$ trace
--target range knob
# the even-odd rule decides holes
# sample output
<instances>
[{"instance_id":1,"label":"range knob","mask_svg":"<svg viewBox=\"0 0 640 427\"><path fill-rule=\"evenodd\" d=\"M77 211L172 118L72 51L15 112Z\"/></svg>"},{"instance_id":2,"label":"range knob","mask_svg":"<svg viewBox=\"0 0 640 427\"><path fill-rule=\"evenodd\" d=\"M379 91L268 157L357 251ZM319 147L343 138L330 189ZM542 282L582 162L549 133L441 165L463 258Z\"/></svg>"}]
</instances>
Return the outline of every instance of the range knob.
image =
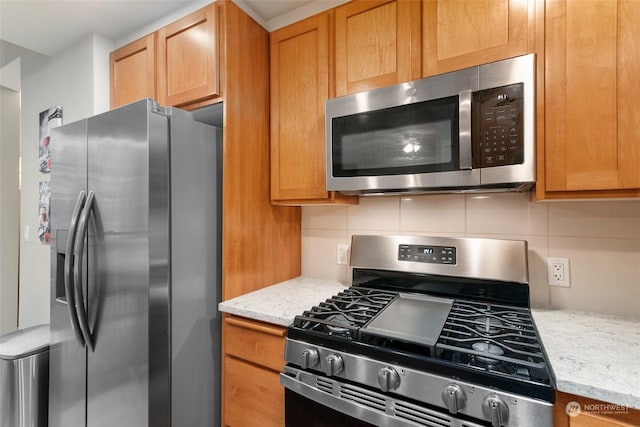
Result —
<instances>
[{"instance_id":1,"label":"range knob","mask_svg":"<svg viewBox=\"0 0 640 427\"><path fill-rule=\"evenodd\" d=\"M463 409L466 403L466 396L463 390L458 384L453 383L446 386L442 393L442 397L443 401L451 414L457 414L459 410Z\"/></svg>"},{"instance_id":2,"label":"range knob","mask_svg":"<svg viewBox=\"0 0 640 427\"><path fill-rule=\"evenodd\" d=\"M312 348L307 348L302 351L301 356L301 365L302 369L308 369L314 367L319 361L319 354L317 350Z\"/></svg>"},{"instance_id":3,"label":"range knob","mask_svg":"<svg viewBox=\"0 0 640 427\"><path fill-rule=\"evenodd\" d=\"M337 354L329 354L325 359L325 374L328 376L332 376L337 374L343 370L344 366L343 359Z\"/></svg>"},{"instance_id":4,"label":"range knob","mask_svg":"<svg viewBox=\"0 0 640 427\"><path fill-rule=\"evenodd\" d=\"M484 415L489 418L493 427L501 427L507 422L509 414L508 406L498 395L493 394L485 397L483 401L482 407Z\"/></svg>"},{"instance_id":5,"label":"range knob","mask_svg":"<svg viewBox=\"0 0 640 427\"><path fill-rule=\"evenodd\" d=\"M378 373L377 377L379 385L380 385L381 391L386 392L397 389L399 386L401 381L398 372L394 368L390 367L383 367Z\"/></svg>"}]
</instances>

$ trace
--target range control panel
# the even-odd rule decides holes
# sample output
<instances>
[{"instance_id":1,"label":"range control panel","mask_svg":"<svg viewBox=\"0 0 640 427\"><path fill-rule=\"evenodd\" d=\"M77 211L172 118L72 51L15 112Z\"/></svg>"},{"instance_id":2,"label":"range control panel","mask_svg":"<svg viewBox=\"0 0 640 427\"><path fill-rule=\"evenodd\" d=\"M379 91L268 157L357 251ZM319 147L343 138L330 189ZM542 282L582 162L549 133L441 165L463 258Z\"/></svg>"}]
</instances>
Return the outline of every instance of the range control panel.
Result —
<instances>
[{"instance_id":1,"label":"range control panel","mask_svg":"<svg viewBox=\"0 0 640 427\"><path fill-rule=\"evenodd\" d=\"M427 263L438 264L456 264L457 251L455 246L437 246L415 245L410 245L400 244L398 251L398 261L407 261Z\"/></svg>"}]
</instances>

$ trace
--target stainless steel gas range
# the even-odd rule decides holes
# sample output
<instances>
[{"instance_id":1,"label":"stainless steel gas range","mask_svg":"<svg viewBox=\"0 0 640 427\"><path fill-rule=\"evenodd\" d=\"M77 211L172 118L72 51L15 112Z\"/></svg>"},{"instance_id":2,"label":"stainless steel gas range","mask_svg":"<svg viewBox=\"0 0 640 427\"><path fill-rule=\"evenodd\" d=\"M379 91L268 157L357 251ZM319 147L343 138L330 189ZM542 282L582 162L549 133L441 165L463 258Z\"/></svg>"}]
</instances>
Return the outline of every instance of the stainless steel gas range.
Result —
<instances>
[{"instance_id":1,"label":"stainless steel gas range","mask_svg":"<svg viewBox=\"0 0 640 427\"><path fill-rule=\"evenodd\" d=\"M287 330L285 357L287 364L279 379L285 387L285 406L286 426L379 426L402 427L428 426L475 427L479 426L540 427L553 425L554 384L529 308L527 242L513 240L353 235L351 248L352 286L296 317Z\"/></svg>"}]
</instances>

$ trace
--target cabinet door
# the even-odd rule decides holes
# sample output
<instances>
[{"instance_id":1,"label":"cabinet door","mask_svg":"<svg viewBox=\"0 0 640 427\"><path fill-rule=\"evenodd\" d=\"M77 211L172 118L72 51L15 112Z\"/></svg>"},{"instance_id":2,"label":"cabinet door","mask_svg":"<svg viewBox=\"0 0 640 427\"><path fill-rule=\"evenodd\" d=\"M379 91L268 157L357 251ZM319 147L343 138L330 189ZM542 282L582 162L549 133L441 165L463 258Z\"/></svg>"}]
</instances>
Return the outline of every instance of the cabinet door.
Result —
<instances>
[{"instance_id":1,"label":"cabinet door","mask_svg":"<svg viewBox=\"0 0 640 427\"><path fill-rule=\"evenodd\" d=\"M181 105L219 96L217 13L216 3L214 3L158 30L158 93L159 101L162 105L171 106Z\"/></svg>"},{"instance_id":2,"label":"cabinet door","mask_svg":"<svg viewBox=\"0 0 640 427\"><path fill-rule=\"evenodd\" d=\"M636 83L640 71L640 2L634 1L588 0L548 0L546 7L545 34L545 145L544 153L546 193L557 192L616 190L638 190L640 186L640 119L637 113L637 101L640 97L640 86Z\"/></svg>"},{"instance_id":3,"label":"cabinet door","mask_svg":"<svg viewBox=\"0 0 640 427\"><path fill-rule=\"evenodd\" d=\"M529 43L531 30L533 42L533 0L477 0L471 1L449 0L424 0L423 9L423 77L525 54L530 51Z\"/></svg>"},{"instance_id":4,"label":"cabinet door","mask_svg":"<svg viewBox=\"0 0 640 427\"><path fill-rule=\"evenodd\" d=\"M270 41L271 101L271 198L274 203L301 204L310 203L325 203L358 200L354 198L342 198L326 191L325 176L326 167L325 152L324 106L329 94L329 13L322 13L273 32Z\"/></svg>"},{"instance_id":5,"label":"cabinet door","mask_svg":"<svg viewBox=\"0 0 640 427\"><path fill-rule=\"evenodd\" d=\"M282 427L284 423L284 390L279 381L279 373L250 364L226 355L224 359L224 388L223 392L225 409L224 414L224 425L232 427L246 427L250 426L273 427Z\"/></svg>"},{"instance_id":6,"label":"cabinet door","mask_svg":"<svg viewBox=\"0 0 640 427\"><path fill-rule=\"evenodd\" d=\"M417 0L376 1L368 0L355 0L335 9L335 95L339 96L412 80L420 77L421 44L420 39L420 17L421 3Z\"/></svg>"},{"instance_id":7,"label":"cabinet door","mask_svg":"<svg viewBox=\"0 0 640 427\"><path fill-rule=\"evenodd\" d=\"M223 369L223 425L235 427L256 426L254 425L281 427L284 423L284 392L279 383L279 374L285 364L284 357L285 335L286 331L284 327L230 315L225 315L223 325L224 356Z\"/></svg>"},{"instance_id":8,"label":"cabinet door","mask_svg":"<svg viewBox=\"0 0 640 427\"><path fill-rule=\"evenodd\" d=\"M556 401L554 407L554 427L631 427L640 425L640 411L623 405L606 402L557 391L556 394Z\"/></svg>"},{"instance_id":9,"label":"cabinet door","mask_svg":"<svg viewBox=\"0 0 640 427\"><path fill-rule=\"evenodd\" d=\"M110 54L110 108L115 108L147 97L155 98L155 88L156 84L155 73L155 34L151 34L143 38L124 46Z\"/></svg>"}]
</instances>

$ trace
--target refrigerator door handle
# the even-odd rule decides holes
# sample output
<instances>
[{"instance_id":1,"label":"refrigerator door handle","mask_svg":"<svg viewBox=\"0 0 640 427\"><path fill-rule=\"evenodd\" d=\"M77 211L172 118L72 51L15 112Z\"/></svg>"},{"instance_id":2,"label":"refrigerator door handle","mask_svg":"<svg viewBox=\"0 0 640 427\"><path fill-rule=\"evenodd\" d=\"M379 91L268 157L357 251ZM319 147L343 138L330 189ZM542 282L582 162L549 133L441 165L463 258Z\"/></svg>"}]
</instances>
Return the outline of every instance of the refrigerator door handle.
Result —
<instances>
[{"instance_id":1,"label":"refrigerator door handle","mask_svg":"<svg viewBox=\"0 0 640 427\"><path fill-rule=\"evenodd\" d=\"M71 217L71 221L69 227L69 232L67 237L63 277L68 311L73 331L81 347L84 347L85 342L81 332L75 307L74 288L72 273L73 263L74 258L73 253L74 242L78 224L78 218L85 202L86 194L84 191L80 191Z\"/></svg>"},{"instance_id":2,"label":"refrigerator door handle","mask_svg":"<svg viewBox=\"0 0 640 427\"><path fill-rule=\"evenodd\" d=\"M95 350L88 322L87 312L85 308L83 290L83 261L85 237L88 229L89 219L93 206L95 196L93 191L89 191L86 202L78 223L78 230L75 237L74 252L73 251L74 266L75 305L80 328L86 344L91 351Z\"/></svg>"}]
</instances>

